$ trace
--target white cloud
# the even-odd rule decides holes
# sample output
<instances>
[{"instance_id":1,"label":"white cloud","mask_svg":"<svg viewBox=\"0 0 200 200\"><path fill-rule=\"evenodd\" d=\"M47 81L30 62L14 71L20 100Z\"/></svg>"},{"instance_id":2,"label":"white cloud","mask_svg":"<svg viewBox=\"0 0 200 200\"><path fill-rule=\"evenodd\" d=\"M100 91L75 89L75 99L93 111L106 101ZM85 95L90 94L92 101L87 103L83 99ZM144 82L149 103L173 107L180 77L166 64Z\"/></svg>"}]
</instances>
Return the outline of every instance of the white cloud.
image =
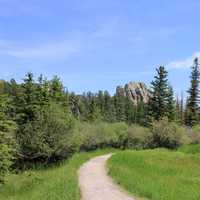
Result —
<instances>
[{"instance_id":1,"label":"white cloud","mask_svg":"<svg viewBox=\"0 0 200 200\"><path fill-rule=\"evenodd\" d=\"M168 70L169 69L181 69L190 68L192 66L193 62L196 57L200 58L200 52L195 52L193 55L185 59L171 62L166 66Z\"/></svg>"},{"instance_id":2,"label":"white cloud","mask_svg":"<svg viewBox=\"0 0 200 200\"><path fill-rule=\"evenodd\" d=\"M58 42L53 43L49 44L45 44L36 46L28 47L20 47L23 45L17 44L13 44L9 41L6 41L0 40L0 55L7 55L22 59L26 59L35 58L43 59L48 58L48 59L67 58L72 55L79 52L80 50L80 46L78 43L70 41Z\"/></svg>"}]
</instances>

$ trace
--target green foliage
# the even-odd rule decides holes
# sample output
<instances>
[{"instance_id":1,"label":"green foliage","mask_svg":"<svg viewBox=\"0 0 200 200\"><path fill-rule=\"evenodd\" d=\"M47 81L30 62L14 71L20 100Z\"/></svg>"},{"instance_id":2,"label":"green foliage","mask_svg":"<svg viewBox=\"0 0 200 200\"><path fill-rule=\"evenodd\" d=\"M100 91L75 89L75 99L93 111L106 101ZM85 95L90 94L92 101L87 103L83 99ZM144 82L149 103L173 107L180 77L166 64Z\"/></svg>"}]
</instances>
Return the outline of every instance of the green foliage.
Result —
<instances>
[{"instance_id":1,"label":"green foliage","mask_svg":"<svg viewBox=\"0 0 200 200\"><path fill-rule=\"evenodd\" d=\"M6 138L6 133L0 132L0 184L3 183L4 183L4 177L9 171L9 167L11 166L13 158L13 152L12 145L10 145L10 141L11 139L7 137Z\"/></svg>"},{"instance_id":2,"label":"green foliage","mask_svg":"<svg viewBox=\"0 0 200 200\"><path fill-rule=\"evenodd\" d=\"M120 152L112 156L112 158L108 161L108 165L109 173L114 179L118 183L128 191L135 197L136 195L142 198L152 200L198 200L200 196L199 184L200 170L200 159L199 154L193 155L180 152L172 151L161 149L156 150L134 151L126 151Z\"/></svg>"},{"instance_id":3,"label":"green foliage","mask_svg":"<svg viewBox=\"0 0 200 200\"><path fill-rule=\"evenodd\" d=\"M116 119L118 122L125 121L126 117L125 112L125 97L118 95L117 94L114 98L116 111Z\"/></svg>"},{"instance_id":4,"label":"green foliage","mask_svg":"<svg viewBox=\"0 0 200 200\"><path fill-rule=\"evenodd\" d=\"M104 147L123 147L127 136L127 125L123 123L115 123L111 124L103 122L97 122L93 123L78 123L75 130L75 135L76 135L80 136L75 139L77 139L81 149L91 150Z\"/></svg>"},{"instance_id":5,"label":"green foliage","mask_svg":"<svg viewBox=\"0 0 200 200\"><path fill-rule=\"evenodd\" d=\"M132 126L128 127L127 134L128 132L126 144L126 148L135 149L145 149L150 147L152 139L152 135L151 131L147 128L142 127L137 125L130 125Z\"/></svg>"},{"instance_id":6,"label":"green foliage","mask_svg":"<svg viewBox=\"0 0 200 200\"><path fill-rule=\"evenodd\" d=\"M58 77L56 76L54 76L54 77L49 83L50 96L53 101L62 102L64 98L64 88L62 83Z\"/></svg>"},{"instance_id":7,"label":"green foliage","mask_svg":"<svg viewBox=\"0 0 200 200\"><path fill-rule=\"evenodd\" d=\"M191 78L191 85L189 91L188 89L189 98L188 96L187 107L187 118L186 120L188 125L192 126L197 124L199 121L199 99L199 88L200 78L199 63L198 58L195 58L194 63L193 67L192 65L192 70L190 78Z\"/></svg>"},{"instance_id":8,"label":"green foliage","mask_svg":"<svg viewBox=\"0 0 200 200\"><path fill-rule=\"evenodd\" d=\"M94 98L92 98L90 103L88 107L88 113L87 117L90 122L93 122L101 118L100 111L100 109L98 107Z\"/></svg>"},{"instance_id":9,"label":"green foliage","mask_svg":"<svg viewBox=\"0 0 200 200\"><path fill-rule=\"evenodd\" d=\"M183 125L185 124L185 114L186 114L184 110L184 105L183 94L181 94L181 98L180 101L178 97L177 96L176 102L175 117L175 121L180 124Z\"/></svg>"},{"instance_id":10,"label":"green foliage","mask_svg":"<svg viewBox=\"0 0 200 200\"><path fill-rule=\"evenodd\" d=\"M1 94L0 101L0 184L3 183L4 183L4 176L7 174L12 163L12 161L14 157L14 139L15 135L16 125L13 121L9 120L5 113L7 112L8 104L8 99L6 96L2 96Z\"/></svg>"},{"instance_id":11,"label":"green foliage","mask_svg":"<svg viewBox=\"0 0 200 200\"><path fill-rule=\"evenodd\" d=\"M150 119L159 120L163 118L163 117L167 117L171 120L174 120L174 114L175 104L173 94L173 90L171 86L169 86L168 79L167 80L168 73L165 69L164 66L160 66L157 70L156 68L157 75L154 77L155 79L151 84L152 87L150 92L151 92L149 104L149 111Z\"/></svg>"},{"instance_id":12,"label":"green foliage","mask_svg":"<svg viewBox=\"0 0 200 200\"><path fill-rule=\"evenodd\" d=\"M95 151L87 153L82 153L76 154L71 158L67 161L47 168L37 169L27 171L15 175L13 174L7 177L7 184L0 188L0 199L3 200L28 200L26 199L35 200L80 200L80 193L77 174L77 171L83 163L93 157L104 154L114 152L113 150L106 149L108 150L103 150Z\"/></svg>"},{"instance_id":13,"label":"green foliage","mask_svg":"<svg viewBox=\"0 0 200 200\"><path fill-rule=\"evenodd\" d=\"M165 118L159 121L154 121L152 128L152 132L153 136L152 145L154 147L163 147L175 149L176 148L183 144L188 143L189 143L189 139L187 136L186 130L182 127L173 122L169 122L167 118Z\"/></svg>"},{"instance_id":14,"label":"green foliage","mask_svg":"<svg viewBox=\"0 0 200 200\"><path fill-rule=\"evenodd\" d=\"M43 161L47 162L59 159L68 157L73 151L72 144L70 144L72 133L71 129L73 128L74 124L72 116L68 113L63 111L62 107L52 102L50 105L43 107L43 109L35 114L35 119L25 124L17 135L17 141L20 147L20 159L31 162Z\"/></svg>"},{"instance_id":15,"label":"green foliage","mask_svg":"<svg viewBox=\"0 0 200 200\"><path fill-rule=\"evenodd\" d=\"M185 153L192 154L200 154L200 144L194 144L196 145L192 144L193 145L189 144L191 145L185 145L181 146L178 150Z\"/></svg>"},{"instance_id":16,"label":"green foliage","mask_svg":"<svg viewBox=\"0 0 200 200\"><path fill-rule=\"evenodd\" d=\"M2 138L12 138L16 143L15 147L7 144L7 139L3 139L1 150L2 154L7 157L4 163L10 163L12 154L8 153L16 149L16 158L15 166L20 167L29 165L33 167L35 163L41 163L45 164L62 159L68 158L71 154L80 150L89 150L111 146L119 148L133 148L140 149L152 147L163 146L171 148L175 148L184 142L184 129L174 124L161 122L155 122L153 126L153 137L151 131L137 125L148 127L149 123L149 119L161 119L166 116L170 122L174 121L175 113L173 91L168 82L167 77L167 71L161 66L157 71L157 75L152 83L152 90L149 105L141 102L136 105L127 97L123 88L118 88L116 92L113 96L106 91L100 91L97 93L88 92L78 96L74 93L69 93L64 87L60 80L56 75L52 80L48 80L42 76L35 80L32 73L27 73L23 82L19 84L13 79L9 82L4 81L0 81L0 94L6 97L0 103L1 110L0 113L0 132L2 132ZM191 136L193 143L197 143L198 135L193 133L199 132L193 130ZM181 106L181 118L183 115L183 101ZM164 128L166 126L170 127Z\"/></svg>"},{"instance_id":17,"label":"green foliage","mask_svg":"<svg viewBox=\"0 0 200 200\"><path fill-rule=\"evenodd\" d=\"M191 142L194 144L200 144L200 125L195 125L197 126L193 126L191 130L189 135L191 139Z\"/></svg>"},{"instance_id":18,"label":"green foliage","mask_svg":"<svg viewBox=\"0 0 200 200\"><path fill-rule=\"evenodd\" d=\"M168 86L168 90L167 105L167 116L169 120L170 121L174 121L175 119L175 111L176 113L175 107L175 103L173 89L171 86Z\"/></svg>"}]
</instances>

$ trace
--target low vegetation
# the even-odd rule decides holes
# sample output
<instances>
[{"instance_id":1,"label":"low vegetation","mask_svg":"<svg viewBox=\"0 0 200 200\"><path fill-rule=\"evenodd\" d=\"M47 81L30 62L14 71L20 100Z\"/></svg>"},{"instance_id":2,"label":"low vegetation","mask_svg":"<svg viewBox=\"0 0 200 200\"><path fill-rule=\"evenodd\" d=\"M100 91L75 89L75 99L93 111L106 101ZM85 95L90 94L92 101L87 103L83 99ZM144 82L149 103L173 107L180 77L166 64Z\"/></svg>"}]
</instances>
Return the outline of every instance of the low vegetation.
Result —
<instances>
[{"instance_id":1,"label":"low vegetation","mask_svg":"<svg viewBox=\"0 0 200 200\"><path fill-rule=\"evenodd\" d=\"M179 151L190 154L198 154L199 153L200 155L200 144L195 144L197 145L184 145L179 148Z\"/></svg>"},{"instance_id":2,"label":"low vegetation","mask_svg":"<svg viewBox=\"0 0 200 200\"><path fill-rule=\"evenodd\" d=\"M177 124L173 122L169 122L167 118L163 118L163 119L159 121L155 121L152 126L152 147L157 148L162 147L171 149L175 149L184 144L190 143L190 140L188 136L187 137L187 132L185 128L180 126Z\"/></svg>"},{"instance_id":3,"label":"low vegetation","mask_svg":"<svg viewBox=\"0 0 200 200\"><path fill-rule=\"evenodd\" d=\"M27 199L27 196L33 199L78 199L77 181L75 175L77 168L94 153L77 155L71 159L73 155L80 152L106 148L131 149L141 150L145 149L166 148L175 150L179 149L179 152L161 151L145 151L129 153L123 158L119 156L118 172L123 171L120 166L127 170L129 177L125 180L124 185L128 183L130 187L134 186L134 192L150 198L159 199L160 195L166 192L162 199L170 199L174 195L180 195L182 199L181 192L174 192L172 186L176 183L184 195L190 199L189 189L198 197L199 193L195 191L198 180L195 175L198 168L195 163L199 162L197 157L198 147L179 146L200 143L199 112L199 92L198 88L200 79L199 66L199 61L195 58L191 76L191 85L187 102L183 105L183 99L175 101L172 88L168 80L168 73L163 65L158 67L148 95L148 104L142 101L135 105L125 92L118 92L111 96L106 90L95 93L90 92L80 95L68 92L58 77L48 80L42 76L35 80L32 73L28 73L22 82L18 83L13 79L9 81L0 81L0 181L1 199ZM66 160L67 164L58 167L48 168L53 164L59 163ZM150 186L150 179L158 181L157 185ZM179 163L188 166L188 170L179 168ZM113 164L111 174L115 177L116 168ZM42 170L27 171L38 167L43 166ZM163 173L156 177L156 170ZM141 177L137 176L134 172L142 173ZM188 179L189 175L194 175L194 179ZM144 190L140 189L146 180ZM16 173L16 175L6 176L10 173ZM152 165L146 166L146 160ZM131 181L131 172L135 176ZM166 175L166 183L162 177ZM113 162L118 157L114 155ZM137 163L132 170L132 164ZM178 176L183 173L182 179ZM166 184L170 185L168 190ZM174 181L171 185L170 180ZM174 174L174 178L170 174Z\"/></svg>"},{"instance_id":4,"label":"low vegetation","mask_svg":"<svg viewBox=\"0 0 200 200\"><path fill-rule=\"evenodd\" d=\"M188 154L177 151L173 151L162 149L158 149L154 150L132 151L126 151L118 153L111 158L108 163L109 173L114 179L117 183L124 187L129 192L148 199L157 200L189 200L187 199L194 200L200 199L200 192L199 188L200 184L200 158L198 154ZM188 147L188 149L199 148L199 146L194 147Z\"/></svg>"},{"instance_id":5,"label":"low vegetation","mask_svg":"<svg viewBox=\"0 0 200 200\"><path fill-rule=\"evenodd\" d=\"M0 187L0 199L3 200L41 200L39 199L48 200L80 200L80 193L78 185L77 171L80 166L89 159L94 156L96 156L110 152L112 152L115 150L111 150L107 150L95 151L88 153L84 153L76 154L69 160L57 165L51 167L39 169L30 170L26 171L21 174L11 174L6 177L6 184L2 187Z\"/></svg>"}]
</instances>

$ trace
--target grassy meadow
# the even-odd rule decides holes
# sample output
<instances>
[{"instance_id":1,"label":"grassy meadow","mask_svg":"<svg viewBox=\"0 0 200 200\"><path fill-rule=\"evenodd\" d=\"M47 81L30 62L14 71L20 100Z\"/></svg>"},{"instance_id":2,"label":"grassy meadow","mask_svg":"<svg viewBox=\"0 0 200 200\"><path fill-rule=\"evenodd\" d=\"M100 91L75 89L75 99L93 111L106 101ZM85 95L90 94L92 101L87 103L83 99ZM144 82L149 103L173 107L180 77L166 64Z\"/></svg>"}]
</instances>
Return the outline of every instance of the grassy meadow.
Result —
<instances>
[{"instance_id":1,"label":"grassy meadow","mask_svg":"<svg viewBox=\"0 0 200 200\"><path fill-rule=\"evenodd\" d=\"M108 150L100 150L91 152L75 154L72 158L65 162L59 165L43 169L33 170L27 171L21 174L17 175L12 174L6 177L6 184L0 188L0 199L3 200L63 200L80 200L80 193L78 185L77 171L80 166L85 162L91 158L95 156L101 155L113 151L111 152L115 151L107 149Z\"/></svg>"},{"instance_id":2,"label":"grassy meadow","mask_svg":"<svg viewBox=\"0 0 200 200\"><path fill-rule=\"evenodd\" d=\"M179 151L190 154L196 154L200 153L200 144L195 144L197 145L184 145L179 148Z\"/></svg>"},{"instance_id":3,"label":"grassy meadow","mask_svg":"<svg viewBox=\"0 0 200 200\"><path fill-rule=\"evenodd\" d=\"M200 184L200 145L186 145L181 147L176 151L168 150L164 149L146 150L137 151L133 150L117 151L112 149L100 150L89 152L77 153L69 160L59 164L48 168L38 169L26 171L20 174L11 174L6 177L6 184L2 187L0 187L0 200L7 200L34 200L80 200L80 193L78 183L77 171L82 164L93 157L111 152L116 152L108 162L108 166L109 175L113 178L115 182L121 185L124 189L133 194L133 196L141 197L142 199L157 200L196 200L200 199L200 192L199 188Z\"/></svg>"},{"instance_id":4,"label":"grassy meadow","mask_svg":"<svg viewBox=\"0 0 200 200\"><path fill-rule=\"evenodd\" d=\"M115 181L128 191L138 196L152 200L196 200L200 199L200 154L198 154L200 146L193 145L182 147L177 151L173 151L162 149L151 150L135 151L131 151L129 150L115 154L109 161L108 164L109 173Z\"/></svg>"}]
</instances>

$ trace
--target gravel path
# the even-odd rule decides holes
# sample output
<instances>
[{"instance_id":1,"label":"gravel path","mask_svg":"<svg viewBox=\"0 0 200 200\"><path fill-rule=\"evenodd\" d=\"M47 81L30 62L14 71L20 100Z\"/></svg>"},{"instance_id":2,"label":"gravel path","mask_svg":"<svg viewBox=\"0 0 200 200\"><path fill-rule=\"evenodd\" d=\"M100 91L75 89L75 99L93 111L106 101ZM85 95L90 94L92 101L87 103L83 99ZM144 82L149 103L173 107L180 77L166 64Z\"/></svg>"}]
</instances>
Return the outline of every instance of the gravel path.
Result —
<instances>
[{"instance_id":1,"label":"gravel path","mask_svg":"<svg viewBox=\"0 0 200 200\"><path fill-rule=\"evenodd\" d=\"M79 182L81 190L82 198L82 200L134 200L134 198L130 197L127 193L123 191L115 184L113 182L111 178L107 176L105 165L106 165L106 161L110 158L112 154L108 154L106 155L97 157L92 159L86 163L80 168L79 173Z\"/></svg>"}]
</instances>

